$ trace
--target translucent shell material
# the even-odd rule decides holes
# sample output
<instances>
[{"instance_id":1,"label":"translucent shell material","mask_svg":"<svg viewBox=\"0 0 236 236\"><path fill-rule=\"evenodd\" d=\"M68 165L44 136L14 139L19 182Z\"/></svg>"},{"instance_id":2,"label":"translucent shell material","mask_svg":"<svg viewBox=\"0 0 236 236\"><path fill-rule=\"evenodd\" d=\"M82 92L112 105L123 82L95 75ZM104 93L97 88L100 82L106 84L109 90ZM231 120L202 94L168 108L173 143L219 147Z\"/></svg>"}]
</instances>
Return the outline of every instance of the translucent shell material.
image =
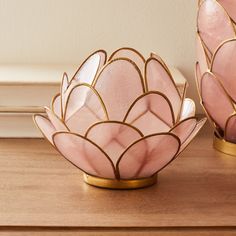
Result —
<instances>
[{"instance_id":1,"label":"translucent shell material","mask_svg":"<svg viewBox=\"0 0 236 236\"><path fill-rule=\"evenodd\" d=\"M134 100L144 92L144 88L142 76L140 71L136 65L132 61L128 59L121 58L119 59L115 59L111 61L103 68L99 74L95 83L95 89L97 90L105 104L108 113L111 120L116 120L121 121L125 115L128 109Z\"/></svg>"},{"instance_id":2,"label":"translucent shell material","mask_svg":"<svg viewBox=\"0 0 236 236\"><path fill-rule=\"evenodd\" d=\"M224 87L230 96L235 102L236 100L236 82L235 84L236 78L236 69L235 65L236 57L236 39L232 39L228 41L226 41L220 45L213 57L212 66L211 65L211 70L221 82Z\"/></svg>"},{"instance_id":3,"label":"translucent shell material","mask_svg":"<svg viewBox=\"0 0 236 236\"><path fill-rule=\"evenodd\" d=\"M81 169L86 173L92 175L107 178L115 178L115 174L114 167L111 161L108 156L104 152L104 151L95 144L89 140L77 134L62 132L53 134L53 141L55 146L58 150L63 156L77 167Z\"/></svg>"},{"instance_id":4,"label":"translucent shell material","mask_svg":"<svg viewBox=\"0 0 236 236\"><path fill-rule=\"evenodd\" d=\"M139 68L141 72L144 70L145 58L136 50L132 48L124 47L125 48L121 48L112 53L112 54L109 59L109 61L113 59L120 58L128 58L134 62Z\"/></svg>"},{"instance_id":5,"label":"translucent shell material","mask_svg":"<svg viewBox=\"0 0 236 236\"><path fill-rule=\"evenodd\" d=\"M236 143L236 114L232 114L234 115L231 115L228 119L226 123L225 132L225 140L231 142Z\"/></svg>"},{"instance_id":6,"label":"translucent shell material","mask_svg":"<svg viewBox=\"0 0 236 236\"><path fill-rule=\"evenodd\" d=\"M124 151L127 147L137 140L141 138L143 136L141 132L136 128L124 123L115 121L105 121L107 122L102 122L95 124L87 130L86 137L91 140L104 150L109 156L112 160L115 165L119 157Z\"/></svg>"},{"instance_id":7,"label":"translucent shell material","mask_svg":"<svg viewBox=\"0 0 236 236\"><path fill-rule=\"evenodd\" d=\"M173 126L174 122L174 116L172 108L170 103L168 99L162 94L158 92L149 92L142 95L136 99L129 109L124 119L124 122L131 124L138 128L145 135L161 132L165 132L169 130Z\"/></svg>"},{"instance_id":8,"label":"translucent shell material","mask_svg":"<svg viewBox=\"0 0 236 236\"><path fill-rule=\"evenodd\" d=\"M163 168L174 158L177 153L179 149L180 143L179 139L175 136L168 133L164 133L162 134L156 134L145 137L139 140L135 143L130 146L121 156L117 164L117 167L119 171L120 178L124 179L137 178L143 178L151 176Z\"/></svg>"},{"instance_id":9,"label":"translucent shell material","mask_svg":"<svg viewBox=\"0 0 236 236\"><path fill-rule=\"evenodd\" d=\"M103 121L108 119L107 111L104 104L96 90L92 87L86 84L79 84L74 87L71 91L70 95L69 95L65 110L65 122L68 128L73 132L81 134L85 134L86 131L91 125L100 121Z\"/></svg>"},{"instance_id":10,"label":"translucent shell material","mask_svg":"<svg viewBox=\"0 0 236 236\"><path fill-rule=\"evenodd\" d=\"M234 22L236 22L236 4L235 0L218 0L219 3L225 8L227 12Z\"/></svg>"},{"instance_id":11,"label":"translucent shell material","mask_svg":"<svg viewBox=\"0 0 236 236\"><path fill-rule=\"evenodd\" d=\"M202 102L205 108L215 123L223 130L224 130L228 117L234 112L234 107L231 101L225 92L223 88L215 76L211 73L208 73L208 72L203 75L201 83L201 92Z\"/></svg>"},{"instance_id":12,"label":"translucent shell material","mask_svg":"<svg viewBox=\"0 0 236 236\"><path fill-rule=\"evenodd\" d=\"M45 107L45 110L48 117L52 124L58 132L59 131L69 131L68 127L63 123L61 119L54 114L49 108Z\"/></svg>"},{"instance_id":13,"label":"translucent shell material","mask_svg":"<svg viewBox=\"0 0 236 236\"><path fill-rule=\"evenodd\" d=\"M146 63L145 68L145 76L146 84L148 91L158 91L164 94L170 100L176 120L180 111L181 103L181 98L176 86L170 73L163 67L162 63L155 58L149 58Z\"/></svg>"},{"instance_id":14,"label":"translucent shell material","mask_svg":"<svg viewBox=\"0 0 236 236\"><path fill-rule=\"evenodd\" d=\"M213 53L214 53L219 44L228 39L235 37L235 33L234 28L231 21L229 17L222 6L215 0L205 0L200 4L199 8L197 21L198 29L200 35L203 41L212 54Z\"/></svg>"},{"instance_id":15,"label":"translucent shell material","mask_svg":"<svg viewBox=\"0 0 236 236\"><path fill-rule=\"evenodd\" d=\"M205 118L203 119L198 122L197 123L194 129L190 135L188 137L185 142L183 142L181 146L178 154L179 154L187 148L187 147L198 133L203 126L207 120L207 118Z\"/></svg>"},{"instance_id":16,"label":"translucent shell material","mask_svg":"<svg viewBox=\"0 0 236 236\"><path fill-rule=\"evenodd\" d=\"M174 127L171 129L171 133L172 133L179 137L182 145L188 138L195 128L197 123L197 119L194 117L190 117L192 118L188 118L184 120L183 120Z\"/></svg>"},{"instance_id":17,"label":"translucent shell material","mask_svg":"<svg viewBox=\"0 0 236 236\"><path fill-rule=\"evenodd\" d=\"M56 131L55 127L52 124L49 120L49 119L41 115L34 115L34 119L35 123L41 132L48 141L52 144L53 144L52 137L52 136Z\"/></svg>"},{"instance_id":18,"label":"translucent shell material","mask_svg":"<svg viewBox=\"0 0 236 236\"><path fill-rule=\"evenodd\" d=\"M99 50L89 56L83 63L79 68L73 77L72 80L76 81L76 83L86 83L91 85L93 82L99 70L105 64L107 56L105 51L103 50Z\"/></svg>"},{"instance_id":19,"label":"translucent shell material","mask_svg":"<svg viewBox=\"0 0 236 236\"><path fill-rule=\"evenodd\" d=\"M61 118L62 117L61 102L61 98L60 94L57 94L57 96L56 94L52 100L52 105L51 103L52 110L57 116Z\"/></svg>"}]
</instances>

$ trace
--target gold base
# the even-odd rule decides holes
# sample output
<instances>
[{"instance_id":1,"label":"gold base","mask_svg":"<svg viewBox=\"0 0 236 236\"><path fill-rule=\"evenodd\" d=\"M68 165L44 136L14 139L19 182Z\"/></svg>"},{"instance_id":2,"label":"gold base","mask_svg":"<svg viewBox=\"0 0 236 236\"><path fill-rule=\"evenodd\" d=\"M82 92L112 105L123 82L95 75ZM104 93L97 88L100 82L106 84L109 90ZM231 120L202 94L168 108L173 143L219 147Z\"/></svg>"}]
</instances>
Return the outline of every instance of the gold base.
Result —
<instances>
[{"instance_id":1,"label":"gold base","mask_svg":"<svg viewBox=\"0 0 236 236\"><path fill-rule=\"evenodd\" d=\"M152 185L156 183L157 181L157 174L150 177L141 179L123 180L111 179L107 179L91 176L87 174L84 174L84 181L88 184L97 187L109 189L137 189L147 187Z\"/></svg>"},{"instance_id":2,"label":"gold base","mask_svg":"<svg viewBox=\"0 0 236 236\"><path fill-rule=\"evenodd\" d=\"M215 135L214 134L213 146L215 149L226 154L236 156L236 144L226 141L225 140L220 138Z\"/></svg>"}]
</instances>

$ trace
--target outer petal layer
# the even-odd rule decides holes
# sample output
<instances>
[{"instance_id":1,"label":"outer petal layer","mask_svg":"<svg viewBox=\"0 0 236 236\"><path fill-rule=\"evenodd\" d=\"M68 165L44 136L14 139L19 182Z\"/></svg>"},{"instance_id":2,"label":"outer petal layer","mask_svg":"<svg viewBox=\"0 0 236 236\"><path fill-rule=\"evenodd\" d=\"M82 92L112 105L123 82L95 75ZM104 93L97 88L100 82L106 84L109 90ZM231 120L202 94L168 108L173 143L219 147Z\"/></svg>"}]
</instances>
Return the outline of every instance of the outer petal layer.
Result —
<instances>
[{"instance_id":1,"label":"outer petal layer","mask_svg":"<svg viewBox=\"0 0 236 236\"><path fill-rule=\"evenodd\" d=\"M130 146L121 156L117 164L117 168L119 169L120 179L138 178L143 178L151 176L163 168L170 163L177 153L179 149L180 143L179 139L175 136L169 133L161 133L163 134L158 134L147 136L141 139Z\"/></svg>"},{"instance_id":2,"label":"outer petal layer","mask_svg":"<svg viewBox=\"0 0 236 236\"><path fill-rule=\"evenodd\" d=\"M53 139L54 145L63 156L73 164L86 173L96 176L106 178L115 178L114 169L112 162L106 154L106 153L101 150L97 145L92 142L79 135L71 133L64 132L61 132L54 134Z\"/></svg>"},{"instance_id":3,"label":"outer petal layer","mask_svg":"<svg viewBox=\"0 0 236 236\"><path fill-rule=\"evenodd\" d=\"M48 119L48 118L45 117L41 115L35 115L34 118L34 120L37 126L41 132L47 139L51 144L53 144L52 137L52 136L56 131L55 127L52 124Z\"/></svg>"},{"instance_id":4,"label":"outer petal layer","mask_svg":"<svg viewBox=\"0 0 236 236\"><path fill-rule=\"evenodd\" d=\"M141 138L143 136L141 132L135 128L127 124L115 121L105 121L107 122L102 122L95 124L89 128L89 129L86 134L86 137L91 140L104 150L109 156L112 160L115 165L119 157L127 147L137 140Z\"/></svg>"}]
</instances>

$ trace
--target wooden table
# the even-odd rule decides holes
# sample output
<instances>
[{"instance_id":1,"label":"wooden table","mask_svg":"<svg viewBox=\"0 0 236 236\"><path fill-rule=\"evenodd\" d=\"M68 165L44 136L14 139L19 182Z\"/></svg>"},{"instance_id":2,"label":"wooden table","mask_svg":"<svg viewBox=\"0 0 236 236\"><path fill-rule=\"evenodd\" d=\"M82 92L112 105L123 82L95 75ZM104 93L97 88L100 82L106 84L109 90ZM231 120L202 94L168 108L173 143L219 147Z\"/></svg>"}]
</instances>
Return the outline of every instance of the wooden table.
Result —
<instances>
[{"instance_id":1,"label":"wooden table","mask_svg":"<svg viewBox=\"0 0 236 236\"><path fill-rule=\"evenodd\" d=\"M61 157L44 139L0 139L0 235L108 235L185 235L232 235L236 235L236 158L216 152L212 147L212 132L206 125L205 128L184 153L168 167L159 174L159 184L142 190L115 191L100 189L86 185L82 180L82 173Z\"/></svg>"}]
</instances>

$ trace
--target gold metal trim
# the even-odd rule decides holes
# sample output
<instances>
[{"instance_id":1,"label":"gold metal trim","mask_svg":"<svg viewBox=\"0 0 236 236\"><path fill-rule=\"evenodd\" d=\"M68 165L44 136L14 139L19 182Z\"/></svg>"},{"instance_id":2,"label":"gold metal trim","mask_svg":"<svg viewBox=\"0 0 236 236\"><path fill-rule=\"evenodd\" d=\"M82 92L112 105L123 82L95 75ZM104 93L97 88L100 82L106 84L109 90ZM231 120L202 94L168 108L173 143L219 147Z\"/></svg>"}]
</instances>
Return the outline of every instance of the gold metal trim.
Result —
<instances>
[{"instance_id":1,"label":"gold metal trim","mask_svg":"<svg viewBox=\"0 0 236 236\"><path fill-rule=\"evenodd\" d=\"M139 179L118 180L116 179L106 179L92 176L84 173L83 178L84 178L84 182L90 185L101 188L110 189L136 189L148 187L153 185L156 184L157 180L157 174L154 175L150 177Z\"/></svg>"},{"instance_id":2,"label":"gold metal trim","mask_svg":"<svg viewBox=\"0 0 236 236\"><path fill-rule=\"evenodd\" d=\"M229 155L236 156L236 144L234 143L229 142L221 138L220 138L215 134L214 133L213 143L213 147L217 150L221 152Z\"/></svg>"},{"instance_id":3,"label":"gold metal trim","mask_svg":"<svg viewBox=\"0 0 236 236\"><path fill-rule=\"evenodd\" d=\"M125 50L131 51L135 53L141 58L144 63L145 63L145 59L143 55L137 50L131 47L122 47L118 49L113 52L110 56L108 60L109 61L110 61L115 58L116 58L115 55L119 52Z\"/></svg>"}]
</instances>

